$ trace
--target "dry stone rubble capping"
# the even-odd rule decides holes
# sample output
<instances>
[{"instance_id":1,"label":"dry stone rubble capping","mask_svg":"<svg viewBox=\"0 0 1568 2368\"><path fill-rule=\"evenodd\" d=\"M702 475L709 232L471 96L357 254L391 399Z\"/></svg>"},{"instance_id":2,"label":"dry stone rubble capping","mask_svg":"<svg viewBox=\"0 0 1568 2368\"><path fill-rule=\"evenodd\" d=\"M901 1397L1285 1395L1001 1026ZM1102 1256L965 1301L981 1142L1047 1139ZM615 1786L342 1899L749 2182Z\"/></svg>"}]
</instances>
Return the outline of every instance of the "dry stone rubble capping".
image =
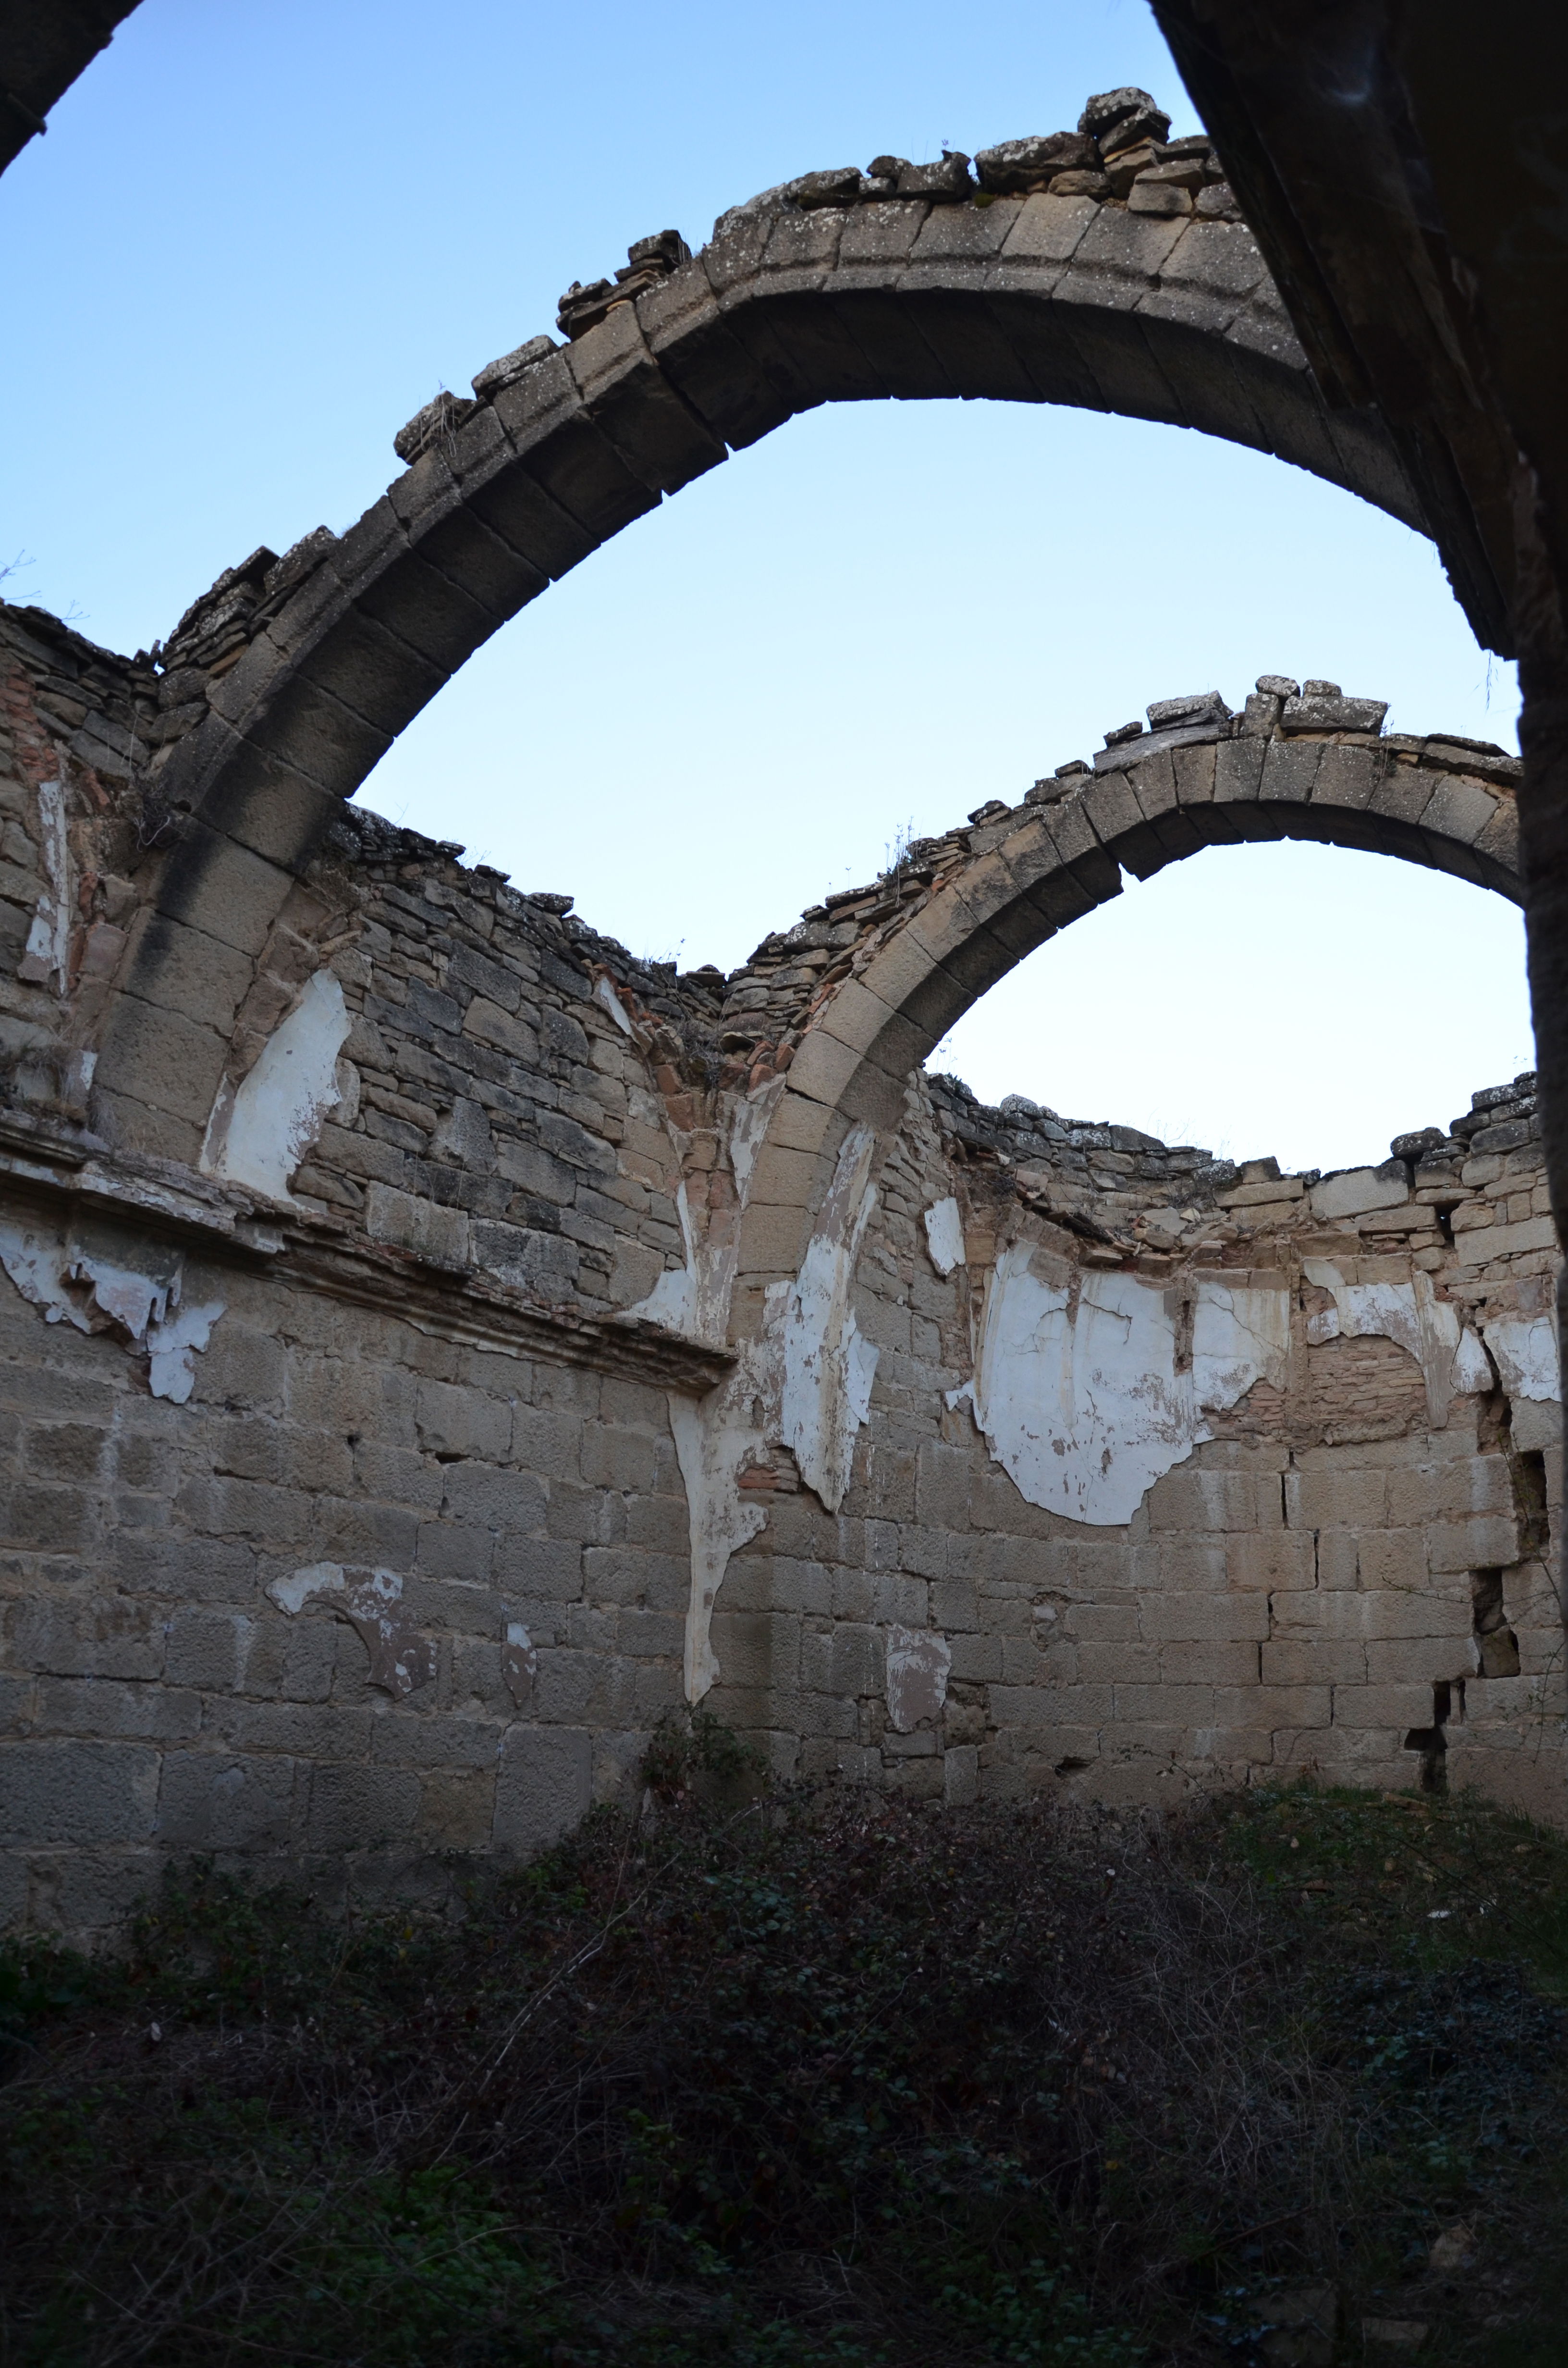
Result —
<instances>
[{"instance_id":1,"label":"dry stone rubble capping","mask_svg":"<svg viewBox=\"0 0 1568 2368\"><path fill-rule=\"evenodd\" d=\"M1551 1543L1562 1497L1552 1232L1531 1076L1484 1090L1449 1124L1409 1125L1369 1167L1290 1176L1012 1098L996 1111L922 1065L955 1018L1017 961L1119 888L1208 845L1301 836L1433 865L1519 900L1515 759L1490 743L1386 733L1384 705L1323 680L1265 676L1234 711L1218 690L1159 699L1138 719L771 934L733 973L640 962L546 892L341 802L368 768L335 701L381 679L368 609L332 690L300 617L334 615L353 529L229 570L155 654L117 658L37 609L0 612L0 1517L3 1913L88 1934L111 1929L170 1852L304 1873L337 1896L442 1896L454 1851L524 1855L625 1783L658 1716L697 1699L762 1738L781 1771L844 1774L933 1800L1072 1787L1102 1799L1157 1799L1305 1766L1356 1782L1468 1782L1561 1816L1564 1653ZM534 339L409 423L404 517L460 518L472 452L538 381L626 353L655 416L672 398L635 345L729 286L754 354L835 273L850 303L886 232L907 294L965 302L1039 214L1125 241L1200 227L1250 250L1205 142L1174 142L1145 93L1093 101L1078 131L939 165L810 176L730 215L701 258L665 233L562 306L574 359ZM426 620L457 616L462 571L437 525L411 561ZM290 701L315 701L310 796L266 735ZM561 432L580 454L606 436L574 377ZM209 803L210 747L248 784L237 806Z\"/></svg>"}]
</instances>

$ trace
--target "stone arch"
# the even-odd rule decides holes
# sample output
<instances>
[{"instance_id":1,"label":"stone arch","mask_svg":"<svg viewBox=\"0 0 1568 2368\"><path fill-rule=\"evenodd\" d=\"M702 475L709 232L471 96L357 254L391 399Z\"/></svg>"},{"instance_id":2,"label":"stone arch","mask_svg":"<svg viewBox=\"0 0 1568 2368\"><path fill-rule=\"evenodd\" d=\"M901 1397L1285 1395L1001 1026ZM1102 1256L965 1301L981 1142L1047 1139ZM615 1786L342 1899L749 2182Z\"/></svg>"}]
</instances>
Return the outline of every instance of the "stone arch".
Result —
<instances>
[{"instance_id":1,"label":"stone arch","mask_svg":"<svg viewBox=\"0 0 1568 2368\"><path fill-rule=\"evenodd\" d=\"M1074 921L1119 893L1123 868L1141 880L1206 847L1296 838L1387 855L1448 872L1524 905L1515 791L1519 763L1496 750L1366 732L1283 728L1329 702L1255 699L1243 717L1101 751L1097 768L1040 784L1022 806L981 808L969 833L951 834L905 899L893 884L867 919L845 976L804 1011L790 1011L786 995L765 1015L782 1083L754 1170L741 1236L733 1317L738 1335L756 1327L767 1287L795 1273L845 1136L857 1122L885 1131L899 1124L909 1077L961 1015L1017 963Z\"/></svg>"},{"instance_id":2,"label":"stone arch","mask_svg":"<svg viewBox=\"0 0 1568 2368\"><path fill-rule=\"evenodd\" d=\"M613 307L564 349L540 339L480 374L474 404L444 400L398 440L415 462L342 538L320 531L276 564L267 552L220 581L170 645L195 644L194 662L176 656L155 791L176 839L120 970L97 1048L95 1122L123 1147L195 1159L252 964L321 834L407 723L494 631L602 542L678 488L799 413L828 401L961 397L1070 404L1187 426L1278 454L1426 529L1418 503L1380 418L1325 405L1249 232L1238 220L1137 212L1119 198L1044 194L804 207L782 192L723 218L710 247Z\"/></svg>"}]
</instances>

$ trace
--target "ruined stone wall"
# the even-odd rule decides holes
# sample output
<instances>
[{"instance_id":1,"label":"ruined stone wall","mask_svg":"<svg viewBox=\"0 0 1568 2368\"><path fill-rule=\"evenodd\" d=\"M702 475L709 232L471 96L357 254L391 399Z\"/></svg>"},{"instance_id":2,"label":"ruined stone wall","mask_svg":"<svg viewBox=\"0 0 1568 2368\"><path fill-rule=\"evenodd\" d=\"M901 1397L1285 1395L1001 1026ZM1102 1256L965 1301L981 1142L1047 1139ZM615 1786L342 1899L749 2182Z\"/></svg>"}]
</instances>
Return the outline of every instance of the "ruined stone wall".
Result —
<instances>
[{"instance_id":1,"label":"ruined stone wall","mask_svg":"<svg viewBox=\"0 0 1568 2368\"><path fill-rule=\"evenodd\" d=\"M854 1030L888 1043L883 981L929 943L970 995L1117 882L1204 842L1295 828L1508 883L1513 760L1469 743L1385 738L1379 704L1276 682L1234 716L1215 698L1164 703L1008 806L1000 801L767 939L732 977L642 964L547 895L347 808L244 949L205 938L182 960L187 1008L206 1020L214 964L233 1019L216 1094L154 1029L138 1088L199 1153L180 1160L117 1135L127 1084L96 1094L91 1046L124 951L155 929L165 854L190 819L161 803L149 761L166 674L98 651L36 612L4 611L0 1026L9 1084L0 1120L0 1561L4 1914L85 1933L111 1929L172 1852L305 1873L328 1894L436 1897L469 1854L524 1855L627 1783L658 1717L699 1699L764 1739L779 1773L842 1773L933 1798L1066 1786L1100 1798L1157 1798L1297 1767L1369 1783L1472 1781L1551 1816L1562 1814L1562 1623L1550 1572L1561 1481L1550 1224L1528 1077L1347 1177L1288 1177L1019 1102L986 1111L955 1081L907 1071L888 1117L855 1102ZM800 1151L798 1080L834 1060L845 1091L821 1154ZM1025 873L1045 879L1036 906L985 915L985 882ZM742 1231L758 1214L790 1253L771 1276L746 1264Z\"/></svg>"},{"instance_id":2,"label":"ruined stone wall","mask_svg":"<svg viewBox=\"0 0 1568 2368\"><path fill-rule=\"evenodd\" d=\"M946 1799L1066 1785L1099 1799L1176 1798L1188 1788L1298 1769L1356 1783L1471 1782L1549 1816L1562 1812L1563 1623L1552 1571L1562 1480L1552 1297L1556 1260L1530 1078L1483 1093L1451 1133L1402 1139L1384 1166L1326 1178L1163 1151L1129 1129L1065 1124L1027 1104L985 1112L949 1079L917 1089L858 1263L857 1315L879 1363L849 1488L831 1519L776 1450L769 1529L737 1554L714 1627L722 1668L770 1670L773 1693L743 1712L803 1741L802 1761Z\"/></svg>"}]
</instances>

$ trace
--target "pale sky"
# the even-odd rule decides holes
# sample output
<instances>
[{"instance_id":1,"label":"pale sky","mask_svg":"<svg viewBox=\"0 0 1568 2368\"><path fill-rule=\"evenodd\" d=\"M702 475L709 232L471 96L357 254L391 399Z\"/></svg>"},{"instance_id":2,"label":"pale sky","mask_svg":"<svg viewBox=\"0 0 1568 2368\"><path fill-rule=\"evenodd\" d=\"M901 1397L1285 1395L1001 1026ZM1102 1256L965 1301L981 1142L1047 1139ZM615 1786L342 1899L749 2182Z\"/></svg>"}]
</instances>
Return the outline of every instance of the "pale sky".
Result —
<instances>
[{"instance_id":1,"label":"pale sky","mask_svg":"<svg viewBox=\"0 0 1568 2368\"><path fill-rule=\"evenodd\" d=\"M611 270L633 238L672 225L699 245L720 210L800 171L1062 128L1091 92L1130 81L1153 89L1181 131L1199 128L1142 0L979 17L929 1L800 0L787 17L714 5L564 11L526 0L474 0L448 17L398 0L146 0L0 185L15 360L0 385L0 556L10 598L48 606L109 647L149 645L225 564L359 515L395 472L392 435L426 399L552 323L558 291ZM571 891L583 916L642 952L730 965L829 889L871 877L903 830L931 831L1079 755L1158 697L1217 688L1235 706L1259 673L1324 676L1391 701L1390 729L1455 731L1515 746L1513 674L1476 648L1429 544L1350 496L1277 461L1183 431L1054 409L979 404L831 405L797 421L665 503L513 620L408 730L363 791L363 802L509 870L521 887ZM1289 845L1205 853L1127 893L1032 957L969 1014L939 1055L990 1099L1008 1091L1232 1153L1324 1167L1383 1155L1393 1132L1448 1119L1532 1059L1517 914L1485 893L1384 860Z\"/></svg>"}]
</instances>

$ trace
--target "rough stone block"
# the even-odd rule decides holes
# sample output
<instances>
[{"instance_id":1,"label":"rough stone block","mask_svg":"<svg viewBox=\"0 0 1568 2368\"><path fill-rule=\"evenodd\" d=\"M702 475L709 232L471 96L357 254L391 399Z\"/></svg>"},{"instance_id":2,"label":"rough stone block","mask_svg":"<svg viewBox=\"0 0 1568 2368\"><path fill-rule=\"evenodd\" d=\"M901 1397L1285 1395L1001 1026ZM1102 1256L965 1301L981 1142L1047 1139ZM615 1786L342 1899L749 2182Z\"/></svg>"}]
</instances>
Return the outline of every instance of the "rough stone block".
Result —
<instances>
[{"instance_id":1,"label":"rough stone block","mask_svg":"<svg viewBox=\"0 0 1568 2368\"><path fill-rule=\"evenodd\" d=\"M95 1538L97 1509L94 1496L80 1488L50 1486L19 1480L0 1493L0 1546L57 1554L90 1553Z\"/></svg>"},{"instance_id":2,"label":"rough stone block","mask_svg":"<svg viewBox=\"0 0 1568 2368\"><path fill-rule=\"evenodd\" d=\"M1493 1225L1474 1234L1462 1233L1456 1225L1456 1243L1462 1265L1487 1264L1496 1260L1543 1251L1556 1254L1558 1247L1555 1227L1550 1215L1540 1215L1516 1223Z\"/></svg>"},{"instance_id":3,"label":"rough stone block","mask_svg":"<svg viewBox=\"0 0 1568 2368\"><path fill-rule=\"evenodd\" d=\"M107 1430L97 1426L78 1423L39 1424L31 1425L23 1435L21 1452L22 1466L32 1479L89 1486L98 1479L108 1438Z\"/></svg>"},{"instance_id":4,"label":"rough stone block","mask_svg":"<svg viewBox=\"0 0 1568 2368\"><path fill-rule=\"evenodd\" d=\"M1097 1726L1111 1718L1124 1691L1139 1695L1140 1688L1114 1689L1108 1683L1090 1685L993 1686L991 1696L991 1714L999 1727L1031 1728L1067 1722Z\"/></svg>"},{"instance_id":5,"label":"rough stone block","mask_svg":"<svg viewBox=\"0 0 1568 2368\"><path fill-rule=\"evenodd\" d=\"M1373 1685L1412 1682L1428 1683L1471 1678L1476 1674L1477 1656L1472 1636L1467 1631L1457 1634L1369 1641L1367 1646L1367 1680Z\"/></svg>"},{"instance_id":6,"label":"rough stone block","mask_svg":"<svg viewBox=\"0 0 1568 2368\"><path fill-rule=\"evenodd\" d=\"M416 1556L419 1525L416 1514L403 1507L368 1500L340 1500L324 1497L315 1501L311 1543L312 1558L370 1567L388 1567L402 1575L412 1570Z\"/></svg>"},{"instance_id":7,"label":"rough stone block","mask_svg":"<svg viewBox=\"0 0 1568 2368\"><path fill-rule=\"evenodd\" d=\"M0 1747L0 1829L13 1847L67 1845L93 1846L149 1840L153 1832L159 1777L159 1754L150 1748L127 1743L72 1740L16 1742Z\"/></svg>"},{"instance_id":8,"label":"rough stone block","mask_svg":"<svg viewBox=\"0 0 1568 2368\"><path fill-rule=\"evenodd\" d=\"M1482 1454L1409 1467L1388 1474L1388 1521L1396 1526L1415 1526L1443 1516L1473 1517L1498 1515L1514 1518L1516 1504L1506 1460L1500 1454Z\"/></svg>"},{"instance_id":9,"label":"rough stone block","mask_svg":"<svg viewBox=\"0 0 1568 2368\"><path fill-rule=\"evenodd\" d=\"M1367 1674L1367 1647L1360 1640L1315 1634L1309 1637L1283 1637L1266 1642L1260 1648L1260 1677L1264 1687L1364 1683Z\"/></svg>"},{"instance_id":10,"label":"rough stone block","mask_svg":"<svg viewBox=\"0 0 1568 2368\"><path fill-rule=\"evenodd\" d=\"M1256 1682L1258 1668L1258 1645L1253 1642L1166 1642L1160 1646L1160 1675L1163 1682L1178 1687L1192 1685L1244 1686Z\"/></svg>"},{"instance_id":11,"label":"rough stone block","mask_svg":"<svg viewBox=\"0 0 1568 2368\"><path fill-rule=\"evenodd\" d=\"M1334 1689L1334 1725L1353 1729L1426 1728L1433 1721L1433 1691L1428 1683L1393 1683Z\"/></svg>"},{"instance_id":12,"label":"rough stone block","mask_svg":"<svg viewBox=\"0 0 1568 2368\"><path fill-rule=\"evenodd\" d=\"M1207 1726L1214 1724L1214 1689L1210 1683L1196 1682L1177 1685L1165 1681L1156 1685L1130 1682L1118 1684L1115 1689L1115 1715L1118 1721L1142 1725L1168 1725Z\"/></svg>"},{"instance_id":13,"label":"rough stone block","mask_svg":"<svg viewBox=\"0 0 1568 2368\"><path fill-rule=\"evenodd\" d=\"M1346 1468L1293 1472L1287 1475L1285 1496L1287 1521L1292 1529L1313 1530L1378 1527L1387 1519L1388 1475L1381 1469L1358 1468L1347 1464Z\"/></svg>"},{"instance_id":14,"label":"rough stone block","mask_svg":"<svg viewBox=\"0 0 1568 2368\"><path fill-rule=\"evenodd\" d=\"M1381 1167L1355 1169L1330 1178L1313 1188L1311 1194L1312 1213L1322 1221L1333 1221L1404 1203L1410 1199L1410 1188L1403 1164L1391 1160Z\"/></svg>"},{"instance_id":15,"label":"rough stone block","mask_svg":"<svg viewBox=\"0 0 1568 2368\"><path fill-rule=\"evenodd\" d=\"M155 1831L158 1841L176 1850L282 1850L291 1839L295 1770L290 1759L237 1756L219 1750L173 1751L165 1758Z\"/></svg>"},{"instance_id":16,"label":"rough stone block","mask_svg":"<svg viewBox=\"0 0 1568 2368\"><path fill-rule=\"evenodd\" d=\"M502 1753L495 1798L493 1842L496 1850L509 1856L527 1859L551 1846L581 1820L593 1802L593 1742L586 1729L517 1725L507 1734Z\"/></svg>"},{"instance_id":17,"label":"rough stone block","mask_svg":"<svg viewBox=\"0 0 1568 2368\"><path fill-rule=\"evenodd\" d=\"M239 1615L213 1611L181 1611L168 1622L164 1675L170 1684L209 1690L231 1691L238 1682L251 1633L251 1622Z\"/></svg>"},{"instance_id":18,"label":"rough stone block","mask_svg":"<svg viewBox=\"0 0 1568 2368\"><path fill-rule=\"evenodd\" d=\"M1270 1633L1267 1597L1257 1589L1246 1592L1177 1594L1162 1592L1143 1598L1140 1609L1141 1631L1146 1640L1163 1642L1220 1642L1259 1641Z\"/></svg>"},{"instance_id":19,"label":"rough stone block","mask_svg":"<svg viewBox=\"0 0 1568 2368\"><path fill-rule=\"evenodd\" d=\"M40 1594L20 1603L13 1615L12 1643L15 1659L49 1675L127 1679L154 1679L162 1675L165 1645L161 1631L153 1626L148 1608L124 1597L107 1597L92 1601Z\"/></svg>"},{"instance_id":20,"label":"rough stone block","mask_svg":"<svg viewBox=\"0 0 1568 2368\"><path fill-rule=\"evenodd\" d=\"M54 1857L35 1855L30 1864L29 1918L37 1926L66 1935L80 1944L100 1940L112 1943L121 1936L126 1921L155 1886L159 1870L159 1856L149 1848L73 1849Z\"/></svg>"},{"instance_id":21,"label":"rough stone block","mask_svg":"<svg viewBox=\"0 0 1568 2368\"><path fill-rule=\"evenodd\" d=\"M1518 1560L1518 1524L1510 1514L1450 1520L1430 1525L1425 1532L1428 1562L1432 1574L1508 1565Z\"/></svg>"},{"instance_id":22,"label":"rough stone block","mask_svg":"<svg viewBox=\"0 0 1568 2368\"><path fill-rule=\"evenodd\" d=\"M949 1807L970 1805L979 1798L979 1748L972 1746L954 1746L949 1748L943 1758L943 1794Z\"/></svg>"},{"instance_id":23,"label":"rough stone block","mask_svg":"<svg viewBox=\"0 0 1568 2368\"><path fill-rule=\"evenodd\" d=\"M127 1683L90 1679L45 1679L38 1685L35 1709L33 1690L27 1685L6 1686L6 1730L17 1735L35 1723L40 1731L51 1736L85 1735L103 1739L178 1740L194 1736L200 1728L202 1709L199 1694L156 1683Z\"/></svg>"},{"instance_id":24,"label":"rough stone block","mask_svg":"<svg viewBox=\"0 0 1568 2368\"><path fill-rule=\"evenodd\" d=\"M420 1807L420 1779L410 1771L382 1766L316 1765L311 1775L308 1839L312 1850L333 1853L381 1848L404 1840L412 1831Z\"/></svg>"},{"instance_id":25,"label":"rough stone block","mask_svg":"<svg viewBox=\"0 0 1568 2368\"><path fill-rule=\"evenodd\" d=\"M1196 1469L1187 1466L1167 1473L1151 1488L1146 1502L1151 1529L1157 1532L1169 1530L1220 1531L1272 1529L1282 1525L1278 1480L1272 1477L1261 1486L1246 1473Z\"/></svg>"},{"instance_id":26,"label":"rough stone block","mask_svg":"<svg viewBox=\"0 0 1568 2368\"><path fill-rule=\"evenodd\" d=\"M1086 1643L1074 1647L1077 1677L1085 1683L1157 1682L1162 1675L1160 1645L1153 1644L1140 1644L1120 1641L1107 1643Z\"/></svg>"},{"instance_id":27,"label":"rough stone block","mask_svg":"<svg viewBox=\"0 0 1568 2368\"><path fill-rule=\"evenodd\" d=\"M512 1405L478 1390L438 1382L423 1382L418 1388L416 1418L420 1449L445 1461L474 1457L492 1463L503 1462L509 1452L513 1425Z\"/></svg>"},{"instance_id":28,"label":"rough stone block","mask_svg":"<svg viewBox=\"0 0 1568 2368\"><path fill-rule=\"evenodd\" d=\"M588 1486L646 1493L653 1490L658 1466L656 1440L645 1434L605 1424L589 1422L584 1429L581 1464L583 1480Z\"/></svg>"},{"instance_id":29,"label":"rough stone block","mask_svg":"<svg viewBox=\"0 0 1568 2368\"><path fill-rule=\"evenodd\" d=\"M915 1490L916 1518L923 1524L948 1531L967 1529L969 1525L969 1495L975 1466L973 1452L966 1448L948 1446L935 1440L923 1441L917 1452Z\"/></svg>"},{"instance_id":30,"label":"rough stone block","mask_svg":"<svg viewBox=\"0 0 1568 2368\"><path fill-rule=\"evenodd\" d=\"M1342 1536L1354 1549L1358 1583L1369 1590L1394 1588L1419 1592L1427 1585L1428 1568L1425 1534L1422 1531L1392 1529L1337 1533L1324 1531L1320 1540L1320 1554L1324 1543Z\"/></svg>"},{"instance_id":31,"label":"rough stone block","mask_svg":"<svg viewBox=\"0 0 1568 2368\"><path fill-rule=\"evenodd\" d=\"M410 1253L427 1264L447 1268L461 1268L468 1263L470 1221L465 1212L377 1182L367 1190L365 1212L366 1227L371 1240Z\"/></svg>"}]
</instances>

